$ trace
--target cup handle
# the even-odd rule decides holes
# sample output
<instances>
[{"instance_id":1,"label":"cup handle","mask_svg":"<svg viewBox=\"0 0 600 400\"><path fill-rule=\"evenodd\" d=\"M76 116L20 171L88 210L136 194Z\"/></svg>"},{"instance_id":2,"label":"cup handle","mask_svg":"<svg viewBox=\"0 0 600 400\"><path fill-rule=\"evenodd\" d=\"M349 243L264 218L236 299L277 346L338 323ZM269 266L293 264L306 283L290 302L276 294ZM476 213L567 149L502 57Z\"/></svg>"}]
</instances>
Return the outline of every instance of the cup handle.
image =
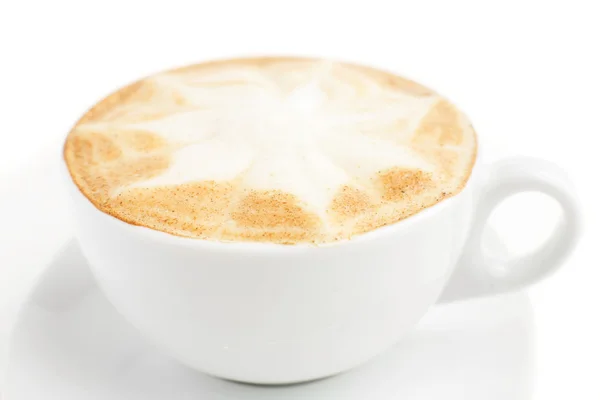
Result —
<instances>
[{"instance_id":1,"label":"cup handle","mask_svg":"<svg viewBox=\"0 0 600 400\"><path fill-rule=\"evenodd\" d=\"M577 243L581 231L582 221L579 204L572 183L562 169L552 163L537 159L521 157L515 157L496 162L488 167L473 217L473 224L462 256L457 268L440 298L441 303L517 290L535 283L558 269ZM561 219L547 241L528 254L508 260L498 260L483 251L481 240L492 211L509 196L519 193L532 191L543 193L557 200L562 210Z\"/></svg>"}]
</instances>

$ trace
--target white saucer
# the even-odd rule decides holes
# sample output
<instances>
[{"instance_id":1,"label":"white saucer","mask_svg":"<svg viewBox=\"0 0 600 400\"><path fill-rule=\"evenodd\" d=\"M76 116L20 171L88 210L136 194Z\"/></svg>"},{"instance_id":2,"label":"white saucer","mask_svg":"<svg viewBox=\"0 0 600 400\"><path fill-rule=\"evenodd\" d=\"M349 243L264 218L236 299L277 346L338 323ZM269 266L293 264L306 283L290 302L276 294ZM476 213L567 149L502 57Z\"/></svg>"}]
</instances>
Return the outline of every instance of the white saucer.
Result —
<instances>
[{"instance_id":1,"label":"white saucer","mask_svg":"<svg viewBox=\"0 0 600 400\"><path fill-rule=\"evenodd\" d=\"M252 386L224 381L195 372L162 355L144 341L132 327L116 313L96 286L75 241L71 240L54 258L21 309L10 343L10 353L4 389L5 398L12 400L60 399L65 400L162 400L205 399L209 400L268 399L325 399L362 400L407 399L514 400L530 398L533 365L532 346L532 309L527 295L519 293L434 307L415 331L406 337L394 348L364 366L339 376L302 385L271 387ZM497 250L503 247L495 235L489 235L487 245Z\"/></svg>"}]
</instances>

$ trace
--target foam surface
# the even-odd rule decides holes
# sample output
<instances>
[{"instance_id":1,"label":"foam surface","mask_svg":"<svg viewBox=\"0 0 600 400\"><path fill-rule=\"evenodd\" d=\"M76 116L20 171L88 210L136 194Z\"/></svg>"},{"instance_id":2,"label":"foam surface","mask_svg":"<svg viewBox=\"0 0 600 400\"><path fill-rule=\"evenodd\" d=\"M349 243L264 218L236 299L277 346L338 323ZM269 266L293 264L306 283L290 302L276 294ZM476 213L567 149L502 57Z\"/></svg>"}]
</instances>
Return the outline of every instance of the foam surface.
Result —
<instances>
[{"instance_id":1,"label":"foam surface","mask_svg":"<svg viewBox=\"0 0 600 400\"><path fill-rule=\"evenodd\" d=\"M476 137L466 117L441 96L413 82L388 73L366 67L329 61L297 58L260 58L218 61L160 73L137 82L107 97L87 112L68 135L64 152L71 175L82 192L101 210L127 222L186 237L231 241L267 241L289 244L302 242L323 243L344 239L400 220L459 192L469 177L476 152Z\"/></svg>"}]
</instances>

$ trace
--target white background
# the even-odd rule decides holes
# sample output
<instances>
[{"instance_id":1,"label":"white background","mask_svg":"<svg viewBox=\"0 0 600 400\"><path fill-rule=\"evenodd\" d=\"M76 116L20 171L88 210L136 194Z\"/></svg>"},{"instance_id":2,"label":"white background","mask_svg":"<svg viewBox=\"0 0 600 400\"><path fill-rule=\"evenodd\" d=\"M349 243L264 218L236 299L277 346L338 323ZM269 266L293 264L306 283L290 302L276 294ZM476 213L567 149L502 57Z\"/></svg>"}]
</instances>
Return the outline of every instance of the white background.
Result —
<instances>
[{"instance_id":1,"label":"white background","mask_svg":"<svg viewBox=\"0 0 600 400\"><path fill-rule=\"evenodd\" d=\"M600 266L597 241L600 237L600 192L597 188L600 163L600 5L595 1L483 1L316 1L154 1L0 1L0 187L10 180L10 176L44 152L58 153L61 140L81 113L103 96L138 77L166 68L226 55L277 53L321 55L382 66L417 80L448 96L470 115L483 143L484 160L490 161L507 154L533 155L555 161L568 171L578 188L585 212L586 231L580 245L563 270L530 290L536 314L536 399L600 399ZM510 246L520 251L552 226L556 212L552 204L537 197L522 197L511 201L495 217ZM0 282L10 286L1 273L8 265L0 266Z\"/></svg>"}]
</instances>

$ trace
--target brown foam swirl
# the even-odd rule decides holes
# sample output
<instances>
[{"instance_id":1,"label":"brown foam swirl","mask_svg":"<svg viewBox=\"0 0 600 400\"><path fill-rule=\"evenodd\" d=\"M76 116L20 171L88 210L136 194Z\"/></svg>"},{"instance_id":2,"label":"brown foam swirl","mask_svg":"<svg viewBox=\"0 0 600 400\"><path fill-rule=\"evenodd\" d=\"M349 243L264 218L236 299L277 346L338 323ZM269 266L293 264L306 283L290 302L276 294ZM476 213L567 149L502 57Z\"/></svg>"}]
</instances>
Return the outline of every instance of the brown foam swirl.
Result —
<instances>
[{"instance_id":1,"label":"brown foam swirl","mask_svg":"<svg viewBox=\"0 0 600 400\"><path fill-rule=\"evenodd\" d=\"M72 178L83 194L100 210L129 223L185 237L227 241L262 241L287 244L330 242L348 238L399 221L460 192L469 177L476 154L476 137L467 118L445 99L415 82L369 67L312 59L266 57L209 62L157 74L125 87L96 104L78 122L65 141L64 157Z\"/></svg>"}]
</instances>

